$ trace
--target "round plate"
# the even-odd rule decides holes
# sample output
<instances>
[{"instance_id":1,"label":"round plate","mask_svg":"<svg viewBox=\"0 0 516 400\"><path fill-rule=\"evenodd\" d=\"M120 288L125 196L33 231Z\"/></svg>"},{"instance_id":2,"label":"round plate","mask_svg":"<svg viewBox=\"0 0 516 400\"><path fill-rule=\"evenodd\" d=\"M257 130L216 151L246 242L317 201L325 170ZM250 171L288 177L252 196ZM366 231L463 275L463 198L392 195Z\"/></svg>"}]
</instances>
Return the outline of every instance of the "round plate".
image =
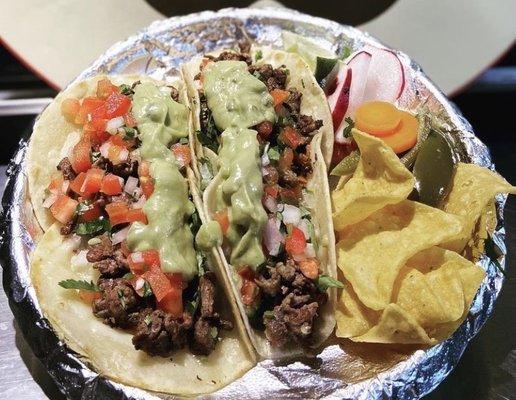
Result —
<instances>
[{"instance_id":1,"label":"round plate","mask_svg":"<svg viewBox=\"0 0 516 400\"><path fill-rule=\"evenodd\" d=\"M327 397L350 398L415 398L428 393L440 383L456 364L468 343L489 316L504 279L494 263L499 263L503 269L505 252L502 213L505 197L499 195L497 202L499 224L493 238L500 251L496 260L484 255L479 263L488 273L475 299L468 318L450 339L426 350L403 346L390 346L354 343L350 341L331 339L314 357L280 364L267 360L259 363L242 377L216 393L204 396L208 398L323 398ZM222 47L232 47L250 42L281 46L281 29L291 30L315 39L322 45L337 51L344 46L359 47L365 43L379 45L376 40L353 28L288 10L268 9L227 9L217 12L206 12L155 22L137 35L114 45L76 79L81 79L97 74L141 73L165 80L176 75L178 65L194 56ZM3 240L1 254L4 271L4 285L17 321L28 342L54 378L62 391L69 397L86 399L155 398L156 394L118 384L96 374L58 339L41 313L29 276L29 255L41 233L34 218L27 190L25 155L27 139L23 139L9 169L9 184L4 196ZM403 63L407 78L406 89L398 105L409 110L424 106L443 117L447 137L456 145L458 159L493 168L486 147L475 137L469 124L424 75L418 66L402 53L397 53Z\"/></svg>"}]
</instances>

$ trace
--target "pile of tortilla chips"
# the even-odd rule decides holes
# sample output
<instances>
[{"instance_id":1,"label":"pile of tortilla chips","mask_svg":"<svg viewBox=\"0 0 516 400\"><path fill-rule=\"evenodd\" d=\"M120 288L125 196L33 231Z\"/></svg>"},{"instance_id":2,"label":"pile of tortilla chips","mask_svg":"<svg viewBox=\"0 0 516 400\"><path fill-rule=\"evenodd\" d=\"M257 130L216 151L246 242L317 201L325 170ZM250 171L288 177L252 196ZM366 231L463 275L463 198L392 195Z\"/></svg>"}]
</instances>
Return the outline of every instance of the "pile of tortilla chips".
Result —
<instances>
[{"instance_id":1,"label":"pile of tortilla chips","mask_svg":"<svg viewBox=\"0 0 516 400\"><path fill-rule=\"evenodd\" d=\"M332 195L334 209L333 218L338 240L337 246L338 264L346 285L341 294L336 312L338 337L346 337L356 342L434 344L449 337L466 317L474 297L485 275L481 268L460 255L473 234L479 218L497 193L516 193L516 189L494 172L475 165L459 163L456 167L451 189L441 209L435 208L406 199L414 188L414 178L390 148L381 140L354 129L353 136L360 150L361 158L354 175Z\"/></svg>"}]
</instances>

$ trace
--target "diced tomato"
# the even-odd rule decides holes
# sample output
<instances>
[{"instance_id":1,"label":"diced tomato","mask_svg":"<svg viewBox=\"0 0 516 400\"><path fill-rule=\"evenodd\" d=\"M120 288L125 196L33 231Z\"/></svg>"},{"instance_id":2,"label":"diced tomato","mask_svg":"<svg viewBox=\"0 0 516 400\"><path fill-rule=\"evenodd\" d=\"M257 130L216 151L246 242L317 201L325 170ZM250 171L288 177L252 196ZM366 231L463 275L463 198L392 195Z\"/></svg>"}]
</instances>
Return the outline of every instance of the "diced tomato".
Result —
<instances>
[{"instance_id":1,"label":"diced tomato","mask_svg":"<svg viewBox=\"0 0 516 400\"><path fill-rule=\"evenodd\" d=\"M63 194L60 194L50 208L50 210L55 219L64 224L65 224L72 219L78 204L78 202L67 196Z\"/></svg>"},{"instance_id":2,"label":"diced tomato","mask_svg":"<svg viewBox=\"0 0 516 400\"><path fill-rule=\"evenodd\" d=\"M108 195L116 195L121 193L122 191L122 185L120 181L121 178L116 175L112 174L108 174L103 178L100 190L100 191Z\"/></svg>"},{"instance_id":3,"label":"diced tomato","mask_svg":"<svg viewBox=\"0 0 516 400\"><path fill-rule=\"evenodd\" d=\"M112 144L118 146L128 148L134 147L135 141L131 139L132 140L127 140L122 137L123 136L117 135L112 135L109 140Z\"/></svg>"},{"instance_id":4,"label":"diced tomato","mask_svg":"<svg viewBox=\"0 0 516 400\"><path fill-rule=\"evenodd\" d=\"M92 166L90 157L91 149L91 142L89 136L83 134L79 142L74 146L70 160L73 169L76 173L85 172Z\"/></svg>"},{"instance_id":5,"label":"diced tomato","mask_svg":"<svg viewBox=\"0 0 516 400\"><path fill-rule=\"evenodd\" d=\"M142 276L150 285L155 296L158 302L173 291L172 285L167 277L159 268L156 268L145 272Z\"/></svg>"},{"instance_id":6,"label":"diced tomato","mask_svg":"<svg viewBox=\"0 0 516 400\"><path fill-rule=\"evenodd\" d=\"M86 173L84 172L80 172L70 184L70 189L77 194L83 197L85 197L82 191L81 190L83 184L86 177Z\"/></svg>"},{"instance_id":7,"label":"diced tomato","mask_svg":"<svg viewBox=\"0 0 516 400\"><path fill-rule=\"evenodd\" d=\"M98 119L90 121L84 124L83 129L84 134L89 136L92 142L97 144L101 144L110 138L110 134L106 130L107 119Z\"/></svg>"},{"instance_id":8,"label":"diced tomato","mask_svg":"<svg viewBox=\"0 0 516 400\"><path fill-rule=\"evenodd\" d=\"M140 179L140 189L141 187L143 193L147 199L153 194L154 190L154 184L152 178L148 176L141 176Z\"/></svg>"},{"instance_id":9,"label":"diced tomato","mask_svg":"<svg viewBox=\"0 0 516 400\"><path fill-rule=\"evenodd\" d=\"M107 158L115 165L117 165L128 160L129 152L127 148L113 144L111 144L108 149L108 157Z\"/></svg>"},{"instance_id":10,"label":"diced tomato","mask_svg":"<svg viewBox=\"0 0 516 400\"><path fill-rule=\"evenodd\" d=\"M120 116L122 116L128 112L131 106L131 99L128 97L119 93L111 93L106 100L106 115L108 119L114 118Z\"/></svg>"},{"instance_id":11,"label":"diced tomato","mask_svg":"<svg viewBox=\"0 0 516 400\"><path fill-rule=\"evenodd\" d=\"M147 223L147 219L145 215L141 209L130 209L126 203L120 202L115 202L106 205L105 209L108 214L110 220L110 224L114 226L119 224L128 223L139 221L145 224Z\"/></svg>"},{"instance_id":12,"label":"diced tomato","mask_svg":"<svg viewBox=\"0 0 516 400\"><path fill-rule=\"evenodd\" d=\"M129 265L131 271L136 274L140 274L146 271L153 269L160 266L160 262L159 255L158 251L154 250L146 250L144 251L131 253L128 257L128 261Z\"/></svg>"},{"instance_id":13,"label":"diced tomato","mask_svg":"<svg viewBox=\"0 0 516 400\"><path fill-rule=\"evenodd\" d=\"M118 87L114 85L106 78L104 78L97 83L97 97L101 99L106 99L113 93L119 93L119 91Z\"/></svg>"},{"instance_id":14,"label":"diced tomato","mask_svg":"<svg viewBox=\"0 0 516 400\"><path fill-rule=\"evenodd\" d=\"M249 306L253 304L259 292L257 284L253 281L247 280L243 280L243 284L241 288L241 294L242 300L245 305Z\"/></svg>"},{"instance_id":15,"label":"diced tomato","mask_svg":"<svg viewBox=\"0 0 516 400\"><path fill-rule=\"evenodd\" d=\"M290 255L301 254L303 253L306 247L306 240L303 231L296 227L293 227L291 234L286 236L285 241L285 249Z\"/></svg>"},{"instance_id":16,"label":"diced tomato","mask_svg":"<svg viewBox=\"0 0 516 400\"><path fill-rule=\"evenodd\" d=\"M105 172L104 170L97 168L91 168L86 172L86 176L84 180L83 184L80 190L83 194L90 195L96 193L100 191Z\"/></svg>"},{"instance_id":17,"label":"diced tomato","mask_svg":"<svg viewBox=\"0 0 516 400\"><path fill-rule=\"evenodd\" d=\"M224 209L219 211L214 214L213 219L219 223L221 230L224 236L226 234L229 228L230 223L229 218L228 209Z\"/></svg>"},{"instance_id":18,"label":"diced tomato","mask_svg":"<svg viewBox=\"0 0 516 400\"><path fill-rule=\"evenodd\" d=\"M106 103L104 100L93 97L87 97L82 100L81 106L76 116L75 123L80 124L84 124L90 121L98 119L106 119Z\"/></svg>"},{"instance_id":19,"label":"diced tomato","mask_svg":"<svg viewBox=\"0 0 516 400\"><path fill-rule=\"evenodd\" d=\"M184 286L184 284L181 273L176 273L174 274L166 274L171 286L171 290L162 300L158 302L158 308L166 312L171 314L174 318L180 318L183 313L183 308L182 293Z\"/></svg>"},{"instance_id":20,"label":"diced tomato","mask_svg":"<svg viewBox=\"0 0 516 400\"><path fill-rule=\"evenodd\" d=\"M289 148L285 148L285 149L281 155L279 160L278 163L279 169L284 171L291 168L293 161L294 156L293 151L293 150Z\"/></svg>"},{"instance_id":21,"label":"diced tomato","mask_svg":"<svg viewBox=\"0 0 516 400\"><path fill-rule=\"evenodd\" d=\"M265 193L274 198L277 198L279 191L279 189L277 185L269 186L271 185L266 185L264 188Z\"/></svg>"},{"instance_id":22,"label":"diced tomato","mask_svg":"<svg viewBox=\"0 0 516 400\"><path fill-rule=\"evenodd\" d=\"M313 280L317 278L319 274L319 264L316 258L309 258L304 260L303 260L298 263L300 269L303 275L308 278Z\"/></svg>"},{"instance_id":23,"label":"diced tomato","mask_svg":"<svg viewBox=\"0 0 516 400\"><path fill-rule=\"evenodd\" d=\"M102 212L100 206L95 204L90 204L92 205L89 205L87 210L83 211L80 213L80 217L81 221L87 222L91 221L96 220L101 216Z\"/></svg>"},{"instance_id":24,"label":"diced tomato","mask_svg":"<svg viewBox=\"0 0 516 400\"><path fill-rule=\"evenodd\" d=\"M147 224L148 222L147 218L143 211L140 209L129 209L126 214L126 222L130 223L135 222L142 222L143 224Z\"/></svg>"},{"instance_id":25,"label":"diced tomato","mask_svg":"<svg viewBox=\"0 0 516 400\"><path fill-rule=\"evenodd\" d=\"M124 122L127 127L131 127L132 128L136 126L136 120L131 112L129 112L123 116L124 118Z\"/></svg>"},{"instance_id":26,"label":"diced tomato","mask_svg":"<svg viewBox=\"0 0 516 400\"><path fill-rule=\"evenodd\" d=\"M68 98L63 100L61 104L61 112L66 119L70 122L75 122L75 119L79 111L80 107L80 102L76 99L72 98Z\"/></svg>"},{"instance_id":27,"label":"diced tomato","mask_svg":"<svg viewBox=\"0 0 516 400\"><path fill-rule=\"evenodd\" d=\"M191 157L190 148L189 146L185 144L185 145L177 143L172 146L172 151L180 168L181 168L191 163Z\"/></svg>"},{"instance_id":28,"label":"diced tomato","mask_svg":"<svg viewBox=\"0 0 516 400\"><path fill-rule=\"evenodd\" d=\"M106 205L105 209L108 214L110 220L110 224L113 226L124 223L126 223L126 214L129 209L127 204L122 202L114 202Z\"/></svg>"},{"instance_id":29,"label":"diced tomato","mask_svg":"<svg viewBox=\"0 0 516 400\"><path fill-rule=\"evenodd\" d=\"M89 304L90 304L95 300L101 298L101 294L98 292L89 291L85 290L79 290L79 297L85 302Z\"/></svg>"},{"instance_id":30,"label":"diced tomato","mask_svg":"<svg viewBox=\"0 0 516 400\"><path fill-rule=\"evenodd\" d=\"M150 165L149 161L146 161L144 160L140 162L138 168L138 175L141 177L146 177L150 176Z\"/></svg>"},{"instance_id":31,"label":"diced tomato","mask_svg":"<svg viewBox=\"0 0 516 400\"><path fill-rule=\"evenodd\" d=\"M303 138L293 127L289 126L286 126L281 132L278 137L278 140L287 146L293 149L296 149L303 142Z\"/></svg>"},{"instance_id":32,"label":"diced tomato","mask_svg":"<svg viewBox=\"0 0 516 400\"><path fill-rule=\"evenodd\" d=\"M273 98L274 107L284 102L289 97L290 93L289 91L278 89L273 89L270 93Z\"/></svg>"},{"instance_id":33,"label":"diced tomato","mask_svg":"<svg viewBox=\"0 0 516 400\"><path fill-rule=\"evenodd\" d=\"M48 187L48 190L52 193L56 194L62 192L63 185L64 179L62 174L60 173L56 173L52 178L50 183Z\"/></svg>"}]
</instances>

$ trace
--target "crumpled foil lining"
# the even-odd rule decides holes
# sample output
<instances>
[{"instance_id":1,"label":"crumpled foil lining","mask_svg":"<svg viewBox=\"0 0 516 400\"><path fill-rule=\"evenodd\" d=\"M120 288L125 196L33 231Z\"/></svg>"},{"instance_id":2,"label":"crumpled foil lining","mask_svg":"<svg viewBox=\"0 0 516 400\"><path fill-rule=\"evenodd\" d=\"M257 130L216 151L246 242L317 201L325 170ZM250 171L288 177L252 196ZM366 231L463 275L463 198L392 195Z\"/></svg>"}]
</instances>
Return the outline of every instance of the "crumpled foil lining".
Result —
<instances>
[{"instance_id":1,"label":"crumpled foil lining","mask_svg":"<svg viewBox=\"0 0 516 400\"><path fill-rule=\"evenodd\" d=\"M420 397L434 389L456 365L468 343L480 329L490 314L504 279L494 264L497 260L504 268L505 244L502 214L505 197L497 197L498 225L493 237L502 255L495 261L483 255L478 262L488 273L475 299L468 318L451 338L427 350L407 347L355 343L333 339L313 358L282 364L262 361L239 379L217 392L202 397L208 399L273 398L410 399ZM194 56L222 47L235 47L237 43L255 42L281 46L281 29L287 29L303 34L336 51L349 44L356 49L365 43L380 44L377 40L351 27L285 9L225 9L218 12L203 12L156 22L136 35L113 46L76 79L82 79L100 73L145 73L162 80L178 75L178 65ZM41 359L60 388L71 399L152 399L170 397L133 388L105 379L94 372L58 339L42 315L29 275L29 254L41 232L33 214L27 191L25 154L28 138L24 138L8 169L9 181L3 200L1 261L4 269L4 286L17 322L37 357ZM407 87L398 105L412 109L423 106L438 114L445 120L447 137L456 145L458 159L494 168L487 148L474 135L471 126L408 56L398 52L407 72Z\"/></svg>"}]
</instances>

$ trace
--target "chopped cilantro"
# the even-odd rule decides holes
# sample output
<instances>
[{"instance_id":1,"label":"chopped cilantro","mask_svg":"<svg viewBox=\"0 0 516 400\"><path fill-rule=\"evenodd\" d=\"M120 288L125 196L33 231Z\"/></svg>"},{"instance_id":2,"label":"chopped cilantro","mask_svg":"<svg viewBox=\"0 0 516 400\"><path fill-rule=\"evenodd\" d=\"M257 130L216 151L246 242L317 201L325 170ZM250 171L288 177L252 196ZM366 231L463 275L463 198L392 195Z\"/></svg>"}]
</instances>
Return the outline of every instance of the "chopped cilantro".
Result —
<instances>
[{"instance_id":1,"label":"chopped cilantro","mask_svg":"<svg viewBox=\"0 0 516 400\"><path fill-rule=\"evenodd\" d=\"M351 131L354 127L354 122L350 117L346 117L345 120L348 124L345 128L343 132L343 136L346 138L350 137L351 135Z\"/></svg>"},{"instance_id":2,"label":"chopped cilantro","mask_svg":"<svg viewBox=\"0 0 516 400\"><path fill-rule=\"evenodd\" d=\"M119 87L121 94L126 95L130 95L134 94L134 92L130 86L125 84L123 84L119 86Z\"/></svg>"},{"instance_id":3,"label":"chopped cilantro","mask_svg":"<svg viewBox=\"0 0 516 400\"><path fill-rule=\"evenodd\" d=\"M127 140L131 140L134 139L137 133L135 129L130 127L125 126L122 128L124 132L124 136L123 139L127 141Z\"/></svg>"},{"instance_id":4,"label":"chopped cilantro","mask_svg":"<svg viewBox=\"0 0 516 400\"><path fill-rule=\"evenodd\" d=\"M323 274L320 274L318 278L316 283L319 290L319 291L324 292L330 287L344 288L344 284L341 282L327 275Z\"/></svg>"},{"instance_id":5,"label":"chopped cilantro","mask_svg":"<svg viewBox=\"0 0 516 400\"><path fill-rule=\"evenodd\" d=\"M342 49L340 57L340 59L344 60L349 57L350 53L351 55L352 50L351 46L344 46Z\"/></svg>"},{"instance_id":6,"label":"chopped cilantro","mask_svg":"<svg viewBox=\"0 0 516 400\"><path fill-rule=\"evenodd\" d=\"M102 231L106 232L110 232L111 227L107 219L102 218L102 219L95 220L87 222L81 222L76 225L74 232L78 235L91 235Z\"/></svg>"},{"instance_id":7,"label":"chopped cilantro","mask_svg":"<svg viewBox=\"0 0 516 400\"><path fill-rule=\"evenodd\" d=\"M204 253L199 251L197 252L196 253L197 263L199 275L200 276L204 275L205 272L207 267L206 266L206 257Z\"/></svg>"},{"instance_id":8,"label":"chopped cilantro","mask_svg":"<svg viewBox=\"0 0 516 400\"><path fill-rule=\"evenodd\" d=\"M255 57L255 61L258 61L263 58L263 54L262 50L258 50L256 53Z\"/></svg>"},{"instance_id":9,"label":"chopped cilantro","mask_svg":"<svg viewBox=\"0 0 516 400\"><path fill-rule=\"evenodd\" d=\"M195 236L200 228L202 224L202 222L197 211L196 209L190 217L190 221L189 223L190 229L193 235Z\"/></svg>"},{"instance_id":10,"label":"chopped cilantro","mask_svg":"<svg viewBox=\"0 0 516 400\"><path fill-rule=\"evenodd\" d=\"M117 292L118 297L120 301L122 307L125 311L127 304L126 306L126 302L123 291L120 289L118 289Z\"/></svg>"},{"instance_id":11,"label":"chopped cilantro","mask_svg":"<svg viewBox=\"0 0 516 400\"><path fill-rule=\"evenodd\" d=\"M101 153L98 151L92 151L91 154L90 158L92 163L95 163L101 157Z\"/></svg>"},{"instance_id":12,"label":"chopped cilantro","mask_svg":"<svg viewBox=\"0 0 516 400\"><path fill-rule=\"evenodd\" d=\"M279 150L277 146L273 147L270 147L267 152L267 154L270 160L278 161L280 158L280 154Z\"/></svg>"},{"instance_id":13,"label":"chopped cilantro","mask_svg":"<svg viewBox=\"0 0 516 400\"><path fill-rule=\"evenodd\" d=\"M144 281L143 290L143 297L149 297L153 295L153 293L152 289L150 285L147 281Z\"/></svg>"},{"instance_id":14,"label":"chopped cilantro","mask_svg":"<svg viewBox=\"0 0 516 400\"><path fill-rule=\"evenodd\" d=\"M150 326L150 325L152 321L152 319L151 314L147 314L144 319L144 323L148 326Z\"/></svg>"},{"instance_id":15,"label":"chopped cilantro","mask_svg":"<svg viewBox=\"0 0 516 400\"><path fill-rule=\"evenodd\" d=\"M311 215L310 211L306 208L302 206L299 207L301 214L301 216L302 218L311 219Z\"/></svg>"},{"instance_id":16,"label":"chopped cilantro","mask_svg":"<svg viewBox=\"0 0 516 400\"><path fill-rule=\"evenodd\" d=\"M66 289L74 289L90 291L98 292L100 290L97 284L93 283L93 281L88 282L84 280L80 280L68 279L59 282L58 285Z\"/></svg>"},{"instance_id":17,"label":"chopped cilantro","mask_svg":"<svg viewBox=\"0 0 516 400\"><path fill-rule=\"evenodd\" d=\"M130 280L134 278L134 274L130 272L126 273L123 277L123 279Z\"/></svg>"},{"instance_id":18,"label":"chopped cilantro","mask_svg":"<svg viewBox=\"0 0 516 400\"><path fill-rule=\"evenodd\" d=\"M218 139L218 131L216 128L212 117L209 118L208 124L204 130L197 131L197 136L202 145L210 149L216 153L218 153L219 146Z\"/></svg>"},{"instance_id":19,"label":"chopped cilantro","mask_svg":"<svg viewBox=\"0 0 516 400\"><path fill-rule=\"evenodd\" d=\"M81 214L89 210L89 204L88 204L85 202L79 202L77 206L75 212L77 214Z\"/></svg>"},{"instance_id":20,"label":"chopped cilantro","mask_svg":"<svg viewBox=\"0 0 516 400\"><path fill-rule=\"evenodd\" d=\"M199 300L198 297L198 293L196 292L193 299L192 300L187 302L185 307L187 312L191 315L193 316L195 313L198 307Z\"/></svg>"},{"instance_id":21,"label":"chopped cilantro","mask_svg":"<svg viewBox=\"0 0 516 400\"><path fill-rule=\"evenodd\" d=\"M292 126L296 123L290 115L287 116L283 117L280 116L278 120L278 123L281 127Z\"/></svg>"}]
</instances>

